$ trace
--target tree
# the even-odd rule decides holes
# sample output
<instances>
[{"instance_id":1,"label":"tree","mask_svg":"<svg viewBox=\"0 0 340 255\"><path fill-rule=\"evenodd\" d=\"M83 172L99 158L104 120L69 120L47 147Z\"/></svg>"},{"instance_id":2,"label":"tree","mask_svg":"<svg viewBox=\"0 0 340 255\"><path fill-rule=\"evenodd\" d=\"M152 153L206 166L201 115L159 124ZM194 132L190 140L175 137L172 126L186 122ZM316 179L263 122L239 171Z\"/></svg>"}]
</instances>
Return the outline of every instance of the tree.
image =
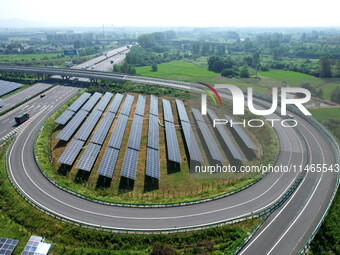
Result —
<instances>
[{"instance_id":1,"label":"tree","mask_svg":"<svg viewBox=\"0 0 340 255\"><path fill-rule=\"evenodd\" d=\"M258 52L257 52L253 54L253 65L255 68L257 72L259 70L261 65L260 62L260 56Z\"/></svg>"},{"instance_id":2,"label":"tree","mask_svg":"<svg viewBox=\"0 0 340 255\"><path fill-rule=\"evenodd\" d=\"M200 51L200 43L196 42L192 44L192 53L198 55Z\"/></svg>"},{"instance_id":3,"label":"tree","mask_svg":"<svg viewBox=\"0 0 340 255\"><path fill-rule=\"evenodd\" d=\"M140 35L137 39L137 40L139 44L143 48L149 48L153 47L155 43L155 39L153 34L142 34L144 35Z\"/></svg>"},{"instance_id":4,"label":"tree","mask_svg":"<svg viewBox=\"0 0 340 255\"><path fill-rule=\"evenodd\" d=\"M330 98L331 96L331 101L336 103L340 104L340 89L338 85L332 92Z\"/></svg>"},{"instance_id":5,"label":"tree","mask_svg":"<svg viewBox=\"0 0 340 255\"><path fill-rule=\"evenodd\" d=\"M158 67L156 63L152 64L151 68L152 66L152 71L155 72L156 72L158 71Z\"/></svg>"},{"instance_id":6,"label":"tree","mask_svg":"<svg viewBox=\"0 0 340 255\"><path fill-rule=\"evenodd\" d=\"M335 75L334 76L338 78L340 78L340 57L338 60L337 58L335 70Z\"/></svg>"},{"instance_id":7,"label":"tree","mask_svg":"<svg viewBox=\"0 0 340 255\"><path fill-rule=\"evenodd\" d=\"M208 56L209 55L210 47L209 43L203 43L202 46L202 56Z\"/></svg>"},{"instance_id":8,"label":"tree","mask_svg":"<svg viewBox=\"0 0 340 255\"><path fill-rule=\"evenodd\" d=\"M224 44L221 44L217 46L217 55L220 56L224 56L225 54L226 49Z\"/></svg>"},{"instance_id":9,"label":"tree","mask_svg":"<svg viewBox=\"0 0 340 255\"><path fill-rule=\"evenodd\" d=\"M328 78L332 77L331 69L332 57L330 55L326 55L321 58L320 57L319 63L319 67L320 77L323 78Z\"/></svg>"},{"instance_id":10,"label":"tree","mask_svg":"<svg viewBox=\"0 0 340 255\"><path fill-rule=\"evenodd\" d=\"M240 77L243 78L249 78L249 73L248 66L246 65L244 65L241 70L240 73Z\"/></svg>"},{"instance_id":11,"label":"tree","mask_svg":"<svg viewBox=\"0 0 340 255\"><path fill-rule=\"evenodd\" d=\"M283 53L283 49L278 47L277 47L273 49L272 54L274 60L277 60L281 58Z\"/></svg>"},{"instance_id":12,"label":"tree","mask_svg":"<svg viewBox=\"0 0 340 255\"><path fill-rule=\"evenodd\" d=\"M235 76L238 75L238 69L228 68L230 69L223 69L221 72L221 76L228 77L230 78Z\"/></svg>"}]
</instances>

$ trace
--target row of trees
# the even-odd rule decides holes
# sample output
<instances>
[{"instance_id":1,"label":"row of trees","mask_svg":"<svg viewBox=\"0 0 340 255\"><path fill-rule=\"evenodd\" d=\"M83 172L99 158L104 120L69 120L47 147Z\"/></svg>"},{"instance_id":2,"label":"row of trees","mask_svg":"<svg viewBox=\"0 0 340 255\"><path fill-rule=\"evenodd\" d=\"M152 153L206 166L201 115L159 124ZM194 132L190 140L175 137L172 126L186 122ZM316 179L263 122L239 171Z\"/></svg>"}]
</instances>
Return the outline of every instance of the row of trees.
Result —
<instances>
[{"instance_id":1,"label":"row of trees","mask_svg":"<svg viewBox=\"0 0 340 255\"><path fill-rule=\"evenodd\" d=\"M251 65L258 65L253 63L255 62L259 62L259 55L255 54L251 60L248 58L244 59L244 63L240 70L239 68L241 65L240 63L236 61L229 57L225 58L219 57L220 56L215 56L209 57L208 62L208 70L218 73L221 73L222 76L227 77L231 77L238 76L238 75L242 78L246 78L250 77L249 72L247 60Z\"/></svg>"}]
</instances>

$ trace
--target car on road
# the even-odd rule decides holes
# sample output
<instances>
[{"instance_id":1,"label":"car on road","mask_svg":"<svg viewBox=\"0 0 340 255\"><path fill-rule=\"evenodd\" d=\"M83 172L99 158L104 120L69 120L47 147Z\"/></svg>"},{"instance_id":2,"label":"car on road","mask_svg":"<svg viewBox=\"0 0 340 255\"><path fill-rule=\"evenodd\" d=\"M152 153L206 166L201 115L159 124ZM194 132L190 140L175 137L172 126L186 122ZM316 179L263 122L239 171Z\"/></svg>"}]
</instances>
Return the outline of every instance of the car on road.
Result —
<instances>
[{"instance_id":1,"label":"car on road","mask_svg":"<svg viewBox=\"0 0 340 255\"><path fill-rule=\"evenodd\" d=\"M41 98L45 97L45 94L41 94L40 97Z\"/></svg>"},{"instance_id":2,"label":"car on road","mask_svg":"<svg viewBox=\"0 0 340 255\"><path fill-rule=\"evenodd\" d=\"M30 117L28 113L24 113L24 114L19 115L21 116L16 116L15 119L16 123L19 125L23 123L24 122L30 118L28 117Z\"/></svg>"}]
</instances>

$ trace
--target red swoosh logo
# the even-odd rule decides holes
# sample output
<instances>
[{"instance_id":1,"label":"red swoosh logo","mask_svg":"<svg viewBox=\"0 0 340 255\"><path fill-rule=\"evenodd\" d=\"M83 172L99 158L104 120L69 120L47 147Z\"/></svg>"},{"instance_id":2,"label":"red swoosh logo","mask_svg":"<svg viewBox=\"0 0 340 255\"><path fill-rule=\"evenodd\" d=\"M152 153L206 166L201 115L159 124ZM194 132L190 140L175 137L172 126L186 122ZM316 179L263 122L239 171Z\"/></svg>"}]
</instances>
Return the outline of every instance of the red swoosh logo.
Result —
<instances>
[{"instance_id":1,"label":"red swoosh logo","mask_svg":"<svg viewBox=\"0 0 340 255\"><path fill-rule=\"evenodd\" d=\"M201 84L207 87L214 92L214 93L217 97L222 107L222 102L220 97L216 90L211 86L207 84L200 82L198 83Z\"/></svg>"}]
</instances>

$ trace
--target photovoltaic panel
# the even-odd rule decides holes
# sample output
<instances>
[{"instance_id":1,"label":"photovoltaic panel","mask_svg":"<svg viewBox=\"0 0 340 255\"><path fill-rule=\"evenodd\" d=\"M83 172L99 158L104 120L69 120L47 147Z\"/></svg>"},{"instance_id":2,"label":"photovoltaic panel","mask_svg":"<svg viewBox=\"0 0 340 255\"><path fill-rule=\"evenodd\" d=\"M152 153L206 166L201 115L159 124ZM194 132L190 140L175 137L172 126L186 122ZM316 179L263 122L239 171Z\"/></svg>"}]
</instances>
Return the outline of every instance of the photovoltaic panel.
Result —
<instances>
[{"instance_id":1,"label":"photovoltaic panel","mask_svg":"<svg viewBox=\"0 0 340 255\"><path fill-rule=\"evenodd\" d=\"M120 114L117 121L114 129L109 142L109 146L118 149L120 149L122 141L125 131L128 119L128 116Z\"/></svg>"},{"instance_id":2,"label":"photovoltaic panel","mask_svg":"<svg viewBox=\"0 0 340 255\"><path fill-rule=\"evenodd\" d=\"M108 147L107 147L100 165L98 170L98 174L105 177L110 178L112 178L114 172L117 159L118 158L119 150L114 148Z\"/></svg>"},{"instance_id":3,"label":"photovoltaic panel","mask_svg":"<svg viewBox=\"0 0 340 255\"><path fill-rule=\"evenodd\" d=\"M78 155L80 151L85 143L84 141L76 140L78 139L73 139L63 153L57 162L68 165L72 165L74 161Z\"/></svg>"},{"instance_id":4,"label":"photovoltaic panel","mask_svg":"<svg viewBox=\"0 0 340 255\"><path fill-rule=\"evenodd\" d=\"M154 149L159 149L159 132L158 121L158 117L154 115L149 115L148 132L148 141L147 146Z\"/></svg>"},{"instance_id":5,"label":"photovoltaic panel","mask_svg":"<svg viewBox=\"0 0 340 255\"><path fill-rule=\"evenodd\" d=\"M200 111L194 108L191 108L192 112L192 114L193 114L196 121L204 122L205 124L205 121Z\"/></svg>"},{"instance_id":6,"label":"photovoltaic panel","mask_svg":"<svg viewBox=\"0 0 340 255\"><path fill-rule=\"evenodd\" d=\"M89 143L88 145L77 164L76 168L86 171L91 171L92 168L97 158L99 152L101 148L101 146L93 143Z\"/></svg>"},{"instance_id":7,"label":"photovoltaic panel","mask_svg":"<svg viewBox=\"0 0 340 255\"><path fill-rule=\"evenodd\" d=\"M243 161L245 160L242 154L236 145L225 128L225 126L223 125L216 125L216 127L215 127L220 135L222 137L223 141L230 151L231 155L232 153L233 158ZM212 110L208 109L207 112L212 122L215 119L219 119L215 112Z\"/></svg>"},{"instance_id":8,"label":"photovoltaic panel","mask_svg":"<svg viewBox=\"0 0 340 255\"><path fill-rule=\"evenodd\" d=\"M42 242L42 237L35 236L31 236L22 253L22 255L47 255L50 249L51 245L52 244Z\"/></svg>"},{"instance_id":9,"label":"photovoltaic panel","mask_svg":"<svg viewBox=\"0 0 340 255\"><path fill-rule=\"evenodd\" d=\"M131 129L128 142L128 147L137 150L139 150L141 137L143 121L143 117L138 115L135 115L133 121L131 128Z\"/></svg>"},{"instance_id":10,"label":"photovoltaic panel","mask_svg":"<svg viewBox=\"0 0 340 255\"><path fill-rule=\"evenodd\" d=\"M254 150L258 150L258 148L257 147L246 133L240 126L236 124L237 125L232 125L232 127L248 148ZM229 123L234 120L230 117L231 116L226 115L225 116Z\"/></svg>"},{"instance_id":11,"label":"photovoltaic panel","mask_svg":"<svg viewBox=\"0 0 340 255\"><path fill-rule=\"evenodd\" d=\"M150 107L149 114L153 115L158 116L158 97L153 95L152 95L150 97Z\"/></svg>"},{"instance_id":12,"label":"photovoltaic panel","mask_svg":"<svg viewBox=\"0 0 340 255\"><path fill-rule=\"evenodd\" d=\"M146 168L146 175L157 179L160 179L160 170L159 155L159 151L151 148L147 148Z\"/></svg>"},{"instance_id":13,"label":"photovoltaic panel","mask_svg":"<svg viewBox=\"0 0 340 255\"><path fill-rule=\"evenodd\" d=\"M96 110L103 111L105 110L113 95L112 93L108 92L106 92L103 97L98 104L95 109Z\"/></svg>"},{"instance_id":14,"label":"photovoltaic panel","mask_svg":"<svg viewBox=\"0 0 340 255\"><path fill-rule=\"evenodd\" d=\"M209 129L205 122L197 121L199 128L200 131L211 156L214 160L223 162L225 161L220 150Z\"/></svg>"},{"instance_id":15,"label":"photovoltaic panel","mask_svg":"<svg viewBox=\"0 0 340 255\"><path fill-rule=\"evenodd\" d=\"M23 86L22 84L11 82L0 80L0 96L2 96L21 87Z\"/></svg>"},{"instance_id":16,"label":"photovoltaic panel","mask_svg":"<svg viewBox=\"0 0 340 255\"><path fill-rule=\"evenodd\" d=\"M88 113L88 112L81 110L71 119L71 120L63 129L58 135L57 138L58 139L66 141L68 141L73 134L81 124L85 118Z\"/></svg>"},{"instance_id":17,"label":"photovoltaic panel","mask_svg":"<svg viewBox=\"0 0 340 255\"><path fill-rule=\"evenodd\" d=\"M173 112L172 114L171 104L169 100L164 99L162 100L163 104L163 107L164 121L167 121L173 123Z\"/></svg>"},{"instance_id":18,"label":"photovoltaic panel","mask_svg":"<svg viewBox=\"0 0 340 255\"><path fill-rule=\"evenodd\" d=\"M79 130L75 136L75 138L79 139L80 140L86 141L94 128L96 125L102 114L102 112L97 110L94 110L90 115L82 126Z\"/></svg>"},{"instance_id":19,"label":"photovoltaic panel","mask_svg":"<svg viewBox=\"0 0 340 255\"><path fill-rule=\"evenodd\" d=\"M184 104L182 100L180 100L176 99L176 104L179 117L180 120L182 121L189 122L189 120Z\"/></svg>"},{"instance_id":20,"label":"photovoltaic panel","mask_svg":"<svg viewBox=\"0 0 340 255\"><path fill-rule=\"evenodd\" d=\"M121 171L121 176L125 177L129 179L135 180L136 172L138 157L138 151L133 149L127 148L124 159Z\"/></svg>"},{"instance_id":21,"label":"photovoltaic panel","mask_svg":"<svg viewBox=\"0 0 340 255\"><path fill-rule=\"evenodd\" d=\"M165 122L166 141L167 147L168 159L174 162L181 163L181 158L179 150L178 142L177 140L175 126L173 123L166 121Z\"/></svg>"},{"instance_id":22,"label":"photovoltaic panel","mask_svg":"<svg viewBox=\"0 0 340 255\"><path fill-rule=\"evenodd\" d=\"M73 110L71 111L77 112L80 108L87 100L91 95L90 93L84 92L68 109L69 110Z\"/></svg>"},{"instance_id":23,"label":"photovoltaic panel","mask_svg":"<svg viewBox=\"0 0 340 255\"><path fill-rule=\"evenodd\" d=\"M196 139L190 123L182 121L181 123L183 130L184 136L189 153L190 159L199 162L203 162L202 154L201 153Z\"/></svg>"},{"instance_id":24,"label":"photovoltaic panel","mask_svg":"<svg viewBox=\"0 0 340 255\"><path fill-rule=\"evenodd\" d=\"M101 97L102 95L101 93L95 92L87 102L82 108L82 110L88 111L88 112L92 110L92 109L96 104Z\"/></svg>"},{"instance_id":25,"label":"photovoltaic panel","mask_svg":"<svg viewBox=\"0 0 340 255\"><path fill-rule=\"evenodd\" d=\"M0 237L0 255L5 254L3 255L8 255L12 254L18 242L18 240L11 239L5 238Z\"/></svg>"},{"instance_id":26,"label":"photovoltaic panel","mask_svg":"<svg viewBox=\"0 0 340 255\"><path fill-rule=\"evenodd\" d=\"M146 100L144 96L140 95L139 95L136 107L135 114L136 115L144 116L142 115L144 115L145 103Z\"/></svg>"},{"instance_id":27,"label":"photovoltaic panel","mask_svg":"<svg viewBox=\"0 0 340 255\"><path fill-rule=\"evenodd\" d=\"M110 112L117 113L122 101L124 96L121 94L117 93L114 98L108 110Z\"/></svg>"},{"instance_id":28,"label":"photovoltaic panel","mask_svg":"<svg viewBox=\"0 0 340 255\"><path fill-rule=\"evenodd\" d=\"M69 110L65 110L54 122L59 124L64 125L71 119L75 112Z\"/></svg>"},{"instance_id":29,"label":"photovoltaic panel","mask_svg":"<svg viewBox=\"0 0 340 255\"><path fill-rule=\"evenodd\" d=\"M107 112L106 113L99 126L95 133L91 139L91 143L92 142L102 145L105 139L112 124L115 117L115 113Z\"/></svg>"},{"instance_id":30,"label":"photovoltaic panel","mask_svg":"<svg viewBox=\"0 0 340 255\"><path fill-rule=\"evenodd\" d=\"M134 97L130 95L127 95L127 96L123 105L122 109L120 113L125 115L128 116L129 116L131 109L133 103Z\"/></svg>"}]
</instances>

